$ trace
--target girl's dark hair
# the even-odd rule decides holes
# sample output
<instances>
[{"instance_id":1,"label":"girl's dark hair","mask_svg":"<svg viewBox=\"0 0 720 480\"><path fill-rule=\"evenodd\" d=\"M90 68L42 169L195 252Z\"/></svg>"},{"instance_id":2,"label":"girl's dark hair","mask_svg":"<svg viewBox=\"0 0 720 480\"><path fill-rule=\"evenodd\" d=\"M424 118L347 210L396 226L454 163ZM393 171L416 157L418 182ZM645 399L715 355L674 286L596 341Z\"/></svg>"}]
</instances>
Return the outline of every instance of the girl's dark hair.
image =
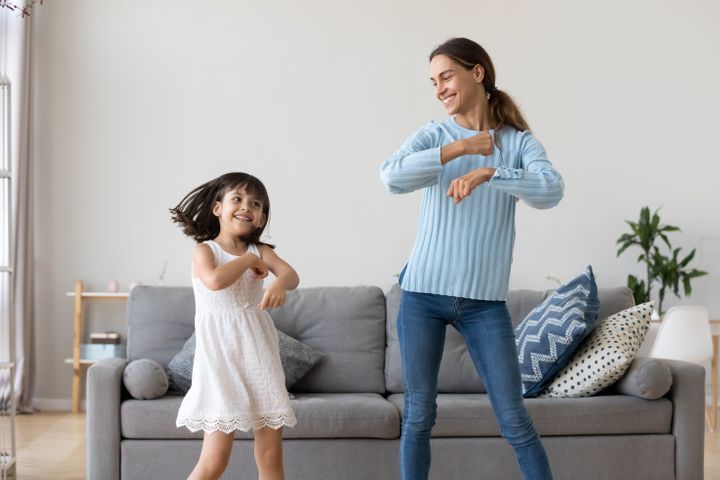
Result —
<instances>
[{"instance_id":1,"label":"girl's dark hair","mask_svg":"<svg viewBox=\"0 0 720 480\"><path fill-rule=\"evenodd\" d=\"M244 188L247 193L254 196L262 202L264 215L266 220L263 227L257 228L242 240L257 245L267 245L274 249L274 246L259 240L270 217L270 204L266 188L260 180L249 174L238 172L232 172L223 175L196 188L183 198L177 206L170 209L171 219L181 227L184 233L194 239L199 243L216 238L220 231L219 219L213 213L215 202L221 201L228 191Z\"/></svg>"},{"instance_id":2,"label":"girl's dark hair","mask_svg":"<svg viewBox=\"0 0 720 480\"><path fill-rule=\"evenodd\" d=\"M483 85L489 97L490 117L491 127L498 130L504 125L509 125L521 131L530 130L528 125L520 110L510 96L496 87L494 67L489 55L481 45L467 38L452 38L435 48L430 55L430 60L439 55L444 55L450 58L467 70L472 70L476 65L480 65L484 71Z\"/></svg>"}]
</instances>

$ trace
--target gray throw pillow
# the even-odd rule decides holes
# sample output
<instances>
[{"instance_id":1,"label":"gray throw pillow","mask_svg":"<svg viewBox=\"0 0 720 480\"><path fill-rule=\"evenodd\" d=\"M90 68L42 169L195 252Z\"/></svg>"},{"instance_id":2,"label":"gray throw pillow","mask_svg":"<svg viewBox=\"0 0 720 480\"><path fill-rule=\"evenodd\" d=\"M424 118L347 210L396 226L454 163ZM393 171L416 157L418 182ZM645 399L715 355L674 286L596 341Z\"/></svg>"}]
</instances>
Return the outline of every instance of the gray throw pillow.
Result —
<instances>
[{"instance_id":1,"label":"gray throw pillow","mask_svg":"<svg viewBox=\"0 0 720 480\"><path fill-rule=\"evenodd\" d=\"M182 349L170 361L167 368L167 373L169 378L170 390L180 393L186 393L189 389L191 385L195 346L195 334L193 334L185 343Z\"/></svg>"},{"instance_id":2,"label":"gray throw pillow","mask_svg":"<svg viewBox=\"0 0 720 480\"><path fill-rule=\"evenodd\" d=\"M299 380L324 356L305 344L278 330L280 354L281 361L285 377L285 384L288 389ZM181 393L186 393L191 385L195 345L195 333L184 344L181 351L169 362L167 372L169 377L171 390Z\"/></svg>"},{"instance_id":3,"label":"gray throw pillow","mask_svg":"<svg viewBox=\"0 0 720 480\"><path fill-rule=\"evenodd\" d=\"M285 384L288 389L298 381L324 356L307 345L284 333L278 329L281 362L285 376Z\"/></svg>"},{"instance_id":4,"label":"gray throw pillow","mask_svg":"<svg viewBox=\"0 0 720 480\"><path fill-rule=\"evenodd\" d=\"M133 398L138 399L153 399L161 397L168 391L169 383L168 377L165 371L161 365L154 361L149 359L140 359L130 362L126 367L123 374L123 381L126 388Z\"/></svg>"},{"instance_id":5,"label":"gray throw pillow","mask_svg":"<svg viewBox=\"0 0 720 480\"><path fill-rule=\"evenodd\" d=\"M637 397L650 400L655 400L665 395L671 388L673 382L671 370L662 360L653 358L635 358L635 359L626 373L614 386L614 390L618 393Z\"/></svg>"}]
</instances>

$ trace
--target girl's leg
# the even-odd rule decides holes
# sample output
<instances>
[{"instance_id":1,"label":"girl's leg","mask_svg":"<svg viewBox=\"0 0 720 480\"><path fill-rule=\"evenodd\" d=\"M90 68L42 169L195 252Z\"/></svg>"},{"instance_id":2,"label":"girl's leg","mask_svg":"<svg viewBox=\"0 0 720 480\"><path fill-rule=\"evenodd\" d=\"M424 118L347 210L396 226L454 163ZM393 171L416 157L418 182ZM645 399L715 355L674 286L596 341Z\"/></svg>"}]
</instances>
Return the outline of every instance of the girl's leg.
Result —
<instances>
[{"instance_id":1,"label":"girl's leg","mask_svg":"<svg viewBox=\"0 0 720 480\"><path fill-rule=\"evenodd\" d=\"M448 305L452 304L449 297L419 293L403 292L397 320L398 335L403 368L404 388L404 402L400 448L401 480L424 480L428 478L431 460L430 435L436 418L437 404L436 405L438 373L443 350L446 327L445 315Z\"/></svg>"},{"instance_id":2,"label":"girl's leg","mask_svg":"<svg viewBox=\"0 0 720 480\"><path fill-rule=\"evenodd\" d=\"M465 300L459 305L457 321L453 324L464 337L473 362L484 381L502 434L514 448L521 472L526 480L552 480L552 474L544 448L523 403L520 374L511 319L504 302L489 302Z\"/></svg>"},{"instance_id":3,"label":"girl's leg","mask_svg":"<svg viewBox=\"0 0 720 480\"><path fill-rule=\"evenodd\" d=\"M254 455L259 474L259 480L284 480L282 441L282 427L277 430L267 427L255 431L254 436Z\"/></svg>"},{"instance_id":4,"label":"girl's leg","mask_svg":"<svg viewBox=\"0 0 720 480\"><path fill-rule=\"evenodd\" d=\"M232 449L233 433L227 434L221 432L215 432L211 433L205 433L203 441L201 453L198 462L188 478L188 480L215 480L220 478L227 466Z\"/></svg>"}]
</instances>

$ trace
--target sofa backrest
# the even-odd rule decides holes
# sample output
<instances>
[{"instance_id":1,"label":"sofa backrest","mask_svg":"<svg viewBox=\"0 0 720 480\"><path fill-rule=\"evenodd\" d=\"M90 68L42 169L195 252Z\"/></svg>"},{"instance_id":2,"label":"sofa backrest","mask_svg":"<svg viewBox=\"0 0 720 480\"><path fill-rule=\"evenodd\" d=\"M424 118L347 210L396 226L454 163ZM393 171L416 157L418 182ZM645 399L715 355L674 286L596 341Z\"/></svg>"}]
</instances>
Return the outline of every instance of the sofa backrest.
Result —
<instances>
[{"instance_id":1,"label":"sofa backrest","mask_svg":"<svg viewBox=\"0 0 720 480\"><path fill-rule=\"evenodd\" d=\"M438 381L438 391L445 393L485 393L485 386L476 371L465 344L464 338L453 328L448 328L445 341ZM386 358L385 378L387 391L400 394L403 390L402 377L402 367L397 333L396 320L402 294L400 287L396 284L387 293ZM512 318L513 326L517 326L529 312L551 294L553 290L542 291L526 290L509 291L508 309ZM603 288L598 290L600 305L599 314L600 320L635 304L631 292L626 286L617 288Z\"/></svg>"},{"instance_id":2,"label":"sofa backrest","mask_svg":"<svg viewBox=\"0 0 720 480\"><path fill-rule=\"evenodd\" d=\"M140 285L131 290L128 301L128 315L127 356L129 361L144 358L153 359L166 368L169 362L182 348L184 344L194 331L194 317L195 305L192 287L171 287L149 286Z\"/></svg>"},{"instance_id":3,"label":"sofa backrest","mask_svg":"<svg viewBox=\"0 0 720 480\"><path fill-rule=\"evenodd\" d=\"M278 329L324 354L319 363L293 387L291 391L341 393L366 392L385 393L384 367L385 359L385 296L381 288L366 286L351 287L320 287L300 289L288 293L284 307L270 311Z\"/></svg>"},{"instance_id":4,"label":"sofa backrest","mask_svg":"<svg viewBox=\"0 0 720 480\"><path fill-rule=\"evenodd\" d=\"M269 311L278 329L308 345L324 355L318 364L291 389L298 392L368 392L385 393L384 365L385 361L385 297L382 290L376 287L360 286L356 287L322 287L299 289L288 293L284 307ZM138 286L132 290L128 304L128 359L150 358L165 366L181 349L194 330L194 299L191 287L172 287Z\"/></svg>"}]
</instances>

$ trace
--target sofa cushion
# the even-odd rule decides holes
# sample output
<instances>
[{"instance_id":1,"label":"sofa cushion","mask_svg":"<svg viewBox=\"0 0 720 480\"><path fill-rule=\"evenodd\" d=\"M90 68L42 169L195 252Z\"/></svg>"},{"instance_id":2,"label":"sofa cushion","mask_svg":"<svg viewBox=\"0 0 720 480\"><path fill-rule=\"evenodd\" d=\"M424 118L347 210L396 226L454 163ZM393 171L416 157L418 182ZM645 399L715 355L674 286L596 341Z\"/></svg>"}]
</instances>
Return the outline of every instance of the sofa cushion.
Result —
<instances>
[{"instance_id":1,"label":"sofa cushion","mask_svg":"<svg viewBox=\"0 0 720 480\"><path fill-rule=\"evenodd\" d=\"M599 309L597 314L599 319L606 318L613 314L635 305L635 301L631 290L627 287L617 287L613 288L599 288L598 291Z\"/></svg>"},{"instance_id":2,"label":"sofa cushion","mask_svg":"<svg viewBox=\"0 0 720 480\"><path fill-rule=\"evenodd\" d=\"M665 395L671 388L673 381L672 374L669 368L662 359L650 358L642 358L636 357L628 370L619 381L614 384L610 389L611 391L626 395L630 395L646 399L656 399Z\"/></svg>"},{"instance_id":3,"label":"sofa cushion","mask_svg":"<svg viewBox=\"0 0 720 480\"><path fill-rule=\"evenodd\" d=\"M442 392L465 393L485 393L485 387L475 368L466 346L464 339L455 329L449 328L446 333L443 356L441 362L438 380L438 391ZM385 354L386 360L385 379L387 391L394 393L399 393L403 391L403 381L402 366L396 322L403 291L396 283L387 293L387 317L386 334L387 342Z\"/></svg>"},{"instance_id":4,"label":"sofa cushion","mask_svg":"<svg viewBox=\"0 0 720 480\"><path fill-rule=\"evenodd\" d=\"M539 291L535 290L519 289L510 291L507 306L512 318L514 328L536 307L554 292L554 290ZM598 288L598 297L599 303L598 318L605 318L613 314L630 307L635 304L634 298L630 289L626 287L614 287L610 288Z\"/></svg>"},{"instance_id":5,"label":"sofa cushion","mask_svg":"<svg viewBox=\"0 0 720 480\"><path fill-rule=\"evenodd\" d=\"M299 423L293 428L283 428L283 438L370 438L393 439L398 438L400 433L400 419L398 410L379 394L369 393L337 394L314 393L316 394L296 394L291 404ZM176 428L175 423L178 411L183 397L167 395L157 400L127 400L121 404L121 430L123 438L148 439L177 439L202 438L203 432L192 433L186 428ZM252 438L252 432L235 431L235 438Z\"/></svg>"},{"instance_id":6,"label":"sofa cushion","mask_svg":"<svg viewBox=\"0 0 720 480\"><path fill-rule=\"evenodd\" d=\"M438 380L438 391L448 393L484 393L485 389L483 382L478 375L465 345L464 339L455 329L450 328L447 332ZM387 314L386 337L387 337L385 378L387 390L392 393L399 393L403 391L401 359L397 333L396 322L402 291L396 283L387 293ZM510 290L507 304L514 326L518 325L528 314L535 307L552 294L553 290L542 291L528 290ZM598 297L600 302L599 311L600 318L604 318L633 305L634 301L631 291L626 287L598 289Z\"/></svg>"},{"instance_id":7,"label":"sofa cushion","mask_svg":"<svg viewBox=\"0 0 720 480\"><path fill-rule=\"evenodd\" d=\"M284 306L269 312L279 329L323 354L317 365L294 386L293 391L300 392L348 393L357 392L385 393L384 370L385 330L385 298L382 290L376 287L360 286L356 287L321 287L300 289L288 292Z\"/></svg>"},{"instance_id":8,"label":"sofa cushion","mask_svg":"<svg viewBox=\"0 0 720 480\"><path fill-rule=\"evenodd\" d=\"M284 307L269 311L278 329L306 344L324 355L318 364L293 387L296 391L339 393L364 392L385 393L384 368L385 328L385 298L381 289L376 287L361 286L357 287L321 287L301 289L288 292ZM170 361L183 347L194 331L194 299L191 287L138 286L131 291L128 306L128 359L149 358L166 367Z\"/></svg>"},{"instance_id":9,"label":"sofa cushion","mask_svg":"<svg viewBox=\"0 0 720 480\"><path fill-rule=\"evenodd\" d=\"M131 290L128 301L128 315L127 354L130 361L141 358L147 358L157 361L161 366L166 367L171 359L181 350L184 344L194 331L194 319L195 305L192 287L165 287L140 285Z\"/></svg>"},{"instance_id":10,"label":"sofa cushion","mask_svg":"<svg viewBox=\"0 0 720 480\"><path fill-rule=\"evenodd\" d=\"M549 297L531 311L515 330L517 350L524 396L533 397L541 392L545 384L549 381L562 369L597 323L598 303L597 288L591 266L588 266L584 272L560 287Z\"/></svg>"},{"instance_id":11,"label":"sofa cushion","mask_svg":"<svg viewBox=\"0 0 720 480\"><path fill-rule=\"evenodd\" d=\"M310 347L279 330L278 331L280 356L285 378L285 384L288 389L294 385L309 371L319 362L323 355Z\"/></svg>"},{"instance_id":12,"label":"sofa cushion","mask_svg":"<svg viewBox=\"0 0 720 480\"><path fill-rule=\"evenodd\" d=\"M526 399L524 403L538 432L542 436L634 434L651 434L670 433L673 413L672 403L669 399L645 400L630 396L616 395L598 395L600 396L567 399L549 398L538 398ZM438 407L436 424L432 431L432 437L481 436L500 436L499 427L487 394L439 394L437 400ZM387 398L402 412L404 394L394 394Z\"/></svg>"},{"instance_id":13,"label":"sofa cushion","mask_svg":"<svg viewBox=\"0 0 720 480\"><path fill-rule=\"evenodd\" d=\"M126 366L123 372L123 384L133 398L138 399L153 399L161 397L168 391L169 383L168 377L163 367L153 360L147 359L139 359L131 362Z\"/></svg>"},{"instance_id":14,"label":"sofa cushion","mask_svg":"<svg viewBox=\"0 0 720 480\"><path fill-rule=\"evenodd\" d=\"M654 302L649 302L637 306L631 307L602 320L585 340L564 368L550 381L541 394L543 396L571 398L594 395L619 380L630 366L650 324L650 317L654 307Z\"/></svg>"},{"instance_id":15,"label":"sofa cushion","mask_svg":"<svg viewBox=\"0 0 720 480\"><path fill-rule=\"evenodd\" d=\"M167 372L169 379L170 390L179 393L186 393L191 388L194 359L194 353L196 346L196 338L194 332L183 346L183 348L169 362L167 368Z\"/></svg>"},{"instance_id":16,"label":"sofa cushion","mask_svg":"<svg viewBox=\"0 0 720 480\"><path fill-rule=\"evenodd\" d=\"M290 388L319 361L322 355L303 343L278 330L280 359L285 377L286 388ZM168 363L167 372L172 390L178 393L186 393L191 388L195 346L195 333L184 344L182 350Z\"/></svg>"}]
</instances>

